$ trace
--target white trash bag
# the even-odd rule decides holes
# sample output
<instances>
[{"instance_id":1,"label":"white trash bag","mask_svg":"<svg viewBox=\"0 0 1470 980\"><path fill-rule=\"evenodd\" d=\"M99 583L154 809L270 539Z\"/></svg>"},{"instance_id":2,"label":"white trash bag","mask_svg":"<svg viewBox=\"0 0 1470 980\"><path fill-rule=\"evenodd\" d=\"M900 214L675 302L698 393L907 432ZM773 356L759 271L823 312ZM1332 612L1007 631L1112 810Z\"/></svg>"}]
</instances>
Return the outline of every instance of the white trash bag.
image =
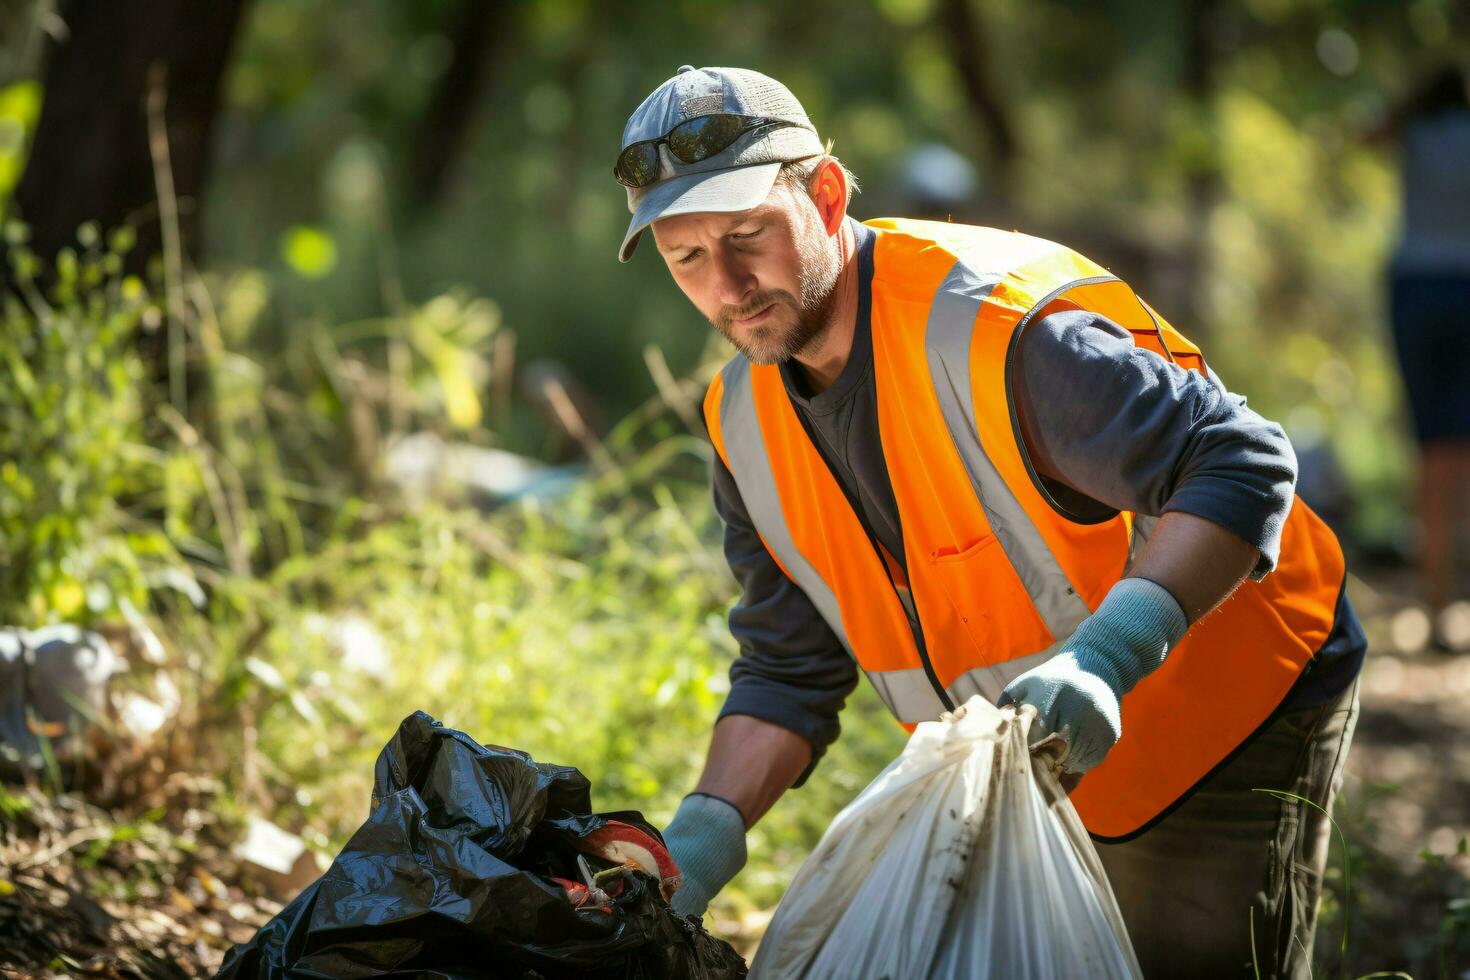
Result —
<instances>
[{"instance_id":1,"label":"white trash bag","mask_svg":"<svg viewBox=\"0 0 1470 980\"><path fill-rule=\"evenodd\" d=\"M1085 829L1049 767L1053 757L1039 751L1033 764L1027 734L1036 712L1031 706L999 708L978 696L939 721L920 723L901 755L839 813L786 892L760 944L751 974L761 980L832 978L839 980L1086 978L1141 978L1116 901Z\"/></svg>"}]
</instances>

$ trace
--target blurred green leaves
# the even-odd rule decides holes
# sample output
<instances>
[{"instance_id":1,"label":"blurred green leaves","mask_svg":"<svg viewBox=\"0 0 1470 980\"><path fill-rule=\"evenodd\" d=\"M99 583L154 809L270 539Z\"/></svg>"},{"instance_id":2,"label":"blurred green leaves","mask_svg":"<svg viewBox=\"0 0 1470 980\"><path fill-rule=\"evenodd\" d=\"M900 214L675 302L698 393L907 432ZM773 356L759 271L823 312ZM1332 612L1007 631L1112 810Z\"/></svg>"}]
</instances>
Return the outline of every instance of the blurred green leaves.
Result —
<instances>
[{"instance_id":1,"label":"blurred green leaves","mask_svg":"<svg viewBox=\"0 0 1470 980\"><path fill-rule=\"evenodd\" d=\"M442 295L428 302L409 317L407 336L414 349L429 364L448 421L456 428L463 430L474 429L481 423L482 414L478 393L488 379L488 364L480 352L489 350L489 340L500 324L498 307L487 299L469 299L462 295Z\"/></svg>"},{"instance_id":2,"label":"blurred green leaves","mask_svg":"<svg viewBox=\"0 0 1470 980\"><path fill-rule=\"evenodd\" d=\"M313 280L324 278L332 272L337 263L337 247L335 239L321 227L297 225L290 228L283 234L281 242L281 254L283 259L295 273L306 279Z\"/></svg>"},{"instance_id":3,"label":"blurred green leaves","mask_svg":"<svg viewBox=\"0 0 1470 980\"><path fill-rule=\"evenodd\" d=\"M211 192L209 253L222 262L265 268L281 253L281 236L311 215L337 246L334 266L315 244L287 263L297 275L277 286L285 300L333 319L393 314L401 295L436 296L460 287L496 298L526 360L555 357L617 416L652 392L638 352L655 343L677 373L692 370L706 351L709 330L647 254L622 267L611 258L627 221L624 194L608 173L626 115L681 63L747 65L787 81L863 183L855 214L913 213L903 169L916 146L940 143L976 163L979 194L934 216L1015 228L1068 242L1108 266L1140 274L1139 288L1269 415L1336 418L1311 365L1277 355L1295 333L1324 337L1353 373L1338 380L1353 411L1325 433L1360 483L1368 536L1392 536L1404 496L1402 411L1384 337L1380 271L1392 246L1396 200L1392 155L1359 139L1363 122L1409 87L1422 69L1448 55L1462 16L1448 0L1389 5L1337 0L1255 0L1243 5L966 1L984 52L982 79L1018 137L1011 189L991 164L992 137L956 59L947 6L937 0L683 3L607 12L580 0L524 6L488 24L488 70L458 104L467 116L441 196L425 206L413 196L406 168L423 115L463 49L453 28L464 7L446 1L407 6L372 0L340 12L323 3L265 0L255 6L232 74L230 131ZM474 418L464 367L419 347L452 397L456 427ZM859 50L826 43L835 35L873 39Z\"/></svg>"},{"instance_id":4,"label":"blurred green leaves","mask_svg":"<svg viewBox=\"0 0 1470 980\"><path fill-rule=\"evenodd\" d=\"M0 86L0 217L4 217L4 205L18 181L24 167L30 138L39 117L42 95L41 84L32 80L23 80Z\"/></svg>"},{"instance_id":5,"label":"blurred green leaves","mask_svg":"<svg viewBox=\"0 0 1470 980\"><path fill-rule=\"evenodd\" d=\"M24 248L25 230L14 223L5 229L16 292L5 295L0 313L0 362L9 381L0 390L0 622L37 624L58 620L87 620L116 611L120 602L145 603L149 566L177 558L160 534L131 530L130 505L161 484L155 458L144 446L144 372L136 347L136 332L150 308L150 299L137 283L117 276L117 250L104 250L97 229L83 228L77 249L66 250L56 259L54 280L45 292L34 277L42 264ZM152 539L148 557L140 557L128 538ZM125 237L110 244L128 246Z\"/></svg>"}]
</instances>

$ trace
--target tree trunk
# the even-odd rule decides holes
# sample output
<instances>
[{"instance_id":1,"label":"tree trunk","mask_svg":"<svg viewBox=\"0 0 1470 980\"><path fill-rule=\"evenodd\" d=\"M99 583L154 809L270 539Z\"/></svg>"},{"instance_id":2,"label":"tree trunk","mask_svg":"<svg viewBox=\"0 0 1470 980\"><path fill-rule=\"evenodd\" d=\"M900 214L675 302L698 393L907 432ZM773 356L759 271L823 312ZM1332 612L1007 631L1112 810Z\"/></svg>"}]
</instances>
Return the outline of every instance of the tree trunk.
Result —
<instances>
[{"instance_id":1,"label":"tree trunk","mask_svg":"<svg viewBox=\"0 0 1470 980\"><path fill-rule=\"evenodd\" d=\"M202 422L208 378L188 340L182 269L199 261L200 196L205 180L221 83L246 0L61 0L57 13L65 27L48 41L43 72L43 103L29 159L14 197L15 212L31 229L29 246L42 261L43 283L52 277L53 258L61 248L76 244L79 225L94 220L105 231L125 224L134 228L137 242L124 258L125 271L142 275L153 258L163 251L167 328L144 331L138 343L153 382L166 382L175 409ZM10 272L8 262L0 264L0 287Z\"/></svg>"},{"instance_id":2,"label":"tree trunk","mask_svg":"<svg viewBox=\"0 0 1470 980\"><path fill-rule=\"evenodd\" d=\"M1186 204L1188 212L1188 236L1181 254L1182 268L1177 278L1178 294L1170 299L1192 340L1209 350L1211 322L1203 300L1209 267L1209 231L1211 216L1223 193L1217 147L1206 161L1199 161L1187 176ZM1198 119L1204 120L1212 135L1212 146L1218 132L1216 116L1217 78L1222 51L1230 44L1232 26L1224 0L1189 0L1185 7L1185 19L1183 88Z\"/></svg>"},{"instance_id":3,"label":"tree trunk","mask_svg":"<svg viewBox=\"0 0 1470 980\"><path fill-rule=\"evenodd\" d=\"M951 50L954 66L959 74L966 99L981 130L985 133L994 170L992 175L1002 197L1010 199L1013 186L1014 168L1019 152L1016 130L1001 92L997 92L987 67L991 62L986 50L986 36L968 0L942 0L937 12L937 24Z\"/></svg>"},{"instance_id":4,"label":"tree trunk","mask_svg":"<svg viewBox=\"0 0 1470 980\"><path fill-rule=\"evenodd\" d=\"M46 261L62 247L75 243L78 226L92 220L106 229L128 222L136 228L138 243L126 260L131 271L141 271L163 242L154 166L150 150L147 105L150 76L162 83L173 191L177 198L179 245L183 258L198 259L199 197L207 171L212 127L218 109L220 85L246 0L62 0L58 11L66 32L48 42L44 71L44 100L28 163L13 199L20 218L31 227L31 248Z\"/></svg>"},{"instance_id":5,"label":"tree trunk","mask_svg":"<svg viewBox=\"0 0 1470 980\"><path fill-rule=\"evenodd\" d=\"M440 78L414 132L407 163L407 189L410 202L417 209L429 208L441 199L449 175L462 149L474 111L484 98L484 78L492 46L503 47L505 22L514 14L511 4L503 0L462 0L451 22L452 52L448 66Z\"/></svg>"}]
</instances>

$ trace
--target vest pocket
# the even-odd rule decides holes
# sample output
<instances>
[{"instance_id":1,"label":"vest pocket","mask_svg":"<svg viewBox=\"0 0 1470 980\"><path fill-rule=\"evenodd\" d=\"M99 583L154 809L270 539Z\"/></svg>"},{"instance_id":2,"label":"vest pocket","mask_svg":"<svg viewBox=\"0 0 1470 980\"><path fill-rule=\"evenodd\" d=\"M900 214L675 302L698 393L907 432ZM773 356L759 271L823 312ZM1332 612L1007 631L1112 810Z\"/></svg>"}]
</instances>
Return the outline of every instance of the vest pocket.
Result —
<instances>
[{"instance_id":1,"label":"vest pocket","mask_svg":"<svg viewBox=\"0 0 1470 980\"><path fill-rule=\"evenodd\" d=\"M938 548L931 552L931 562L937 565L948 563L963 562L977 555L989 547L997 543L997 538L993 535L987 535L962 549L946 546Z\"/></svg>"},{"instance_id":2,"label":"vest pocket","mask_svg":"<svg viewBox=\"0 0 1470 980\"><path fill-rule=\"evenodd\" d=\"M1052 643L1051 637L997 538L990 533L963 547L941 547L930 551L930 575L947 597L959 621L971 640L980 663L992 664L1037 652Z\"/></svg>"}]
</instances>

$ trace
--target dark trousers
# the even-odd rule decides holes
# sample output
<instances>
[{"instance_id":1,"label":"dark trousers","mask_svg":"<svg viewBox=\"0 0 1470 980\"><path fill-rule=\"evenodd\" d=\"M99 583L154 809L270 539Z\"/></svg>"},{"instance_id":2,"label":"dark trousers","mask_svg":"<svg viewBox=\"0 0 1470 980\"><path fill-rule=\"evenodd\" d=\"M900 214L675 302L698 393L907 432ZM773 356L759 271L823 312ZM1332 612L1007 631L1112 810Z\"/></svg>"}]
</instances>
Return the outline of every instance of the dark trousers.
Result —
<instances>
[{"instance_id":1,"label":"dark trousers","mask_svg":"<svg viewBox=\"0 0 1470 980\"><path fill-rule=\"evenodd\" d=\"M1470 312L1470 273L1393 273L1390 285L1392 333L1416 437L1419 444L1470 441Z\"/></svg>"},{"instance_id":2,"label":"dark trousers","mask_svg":"<svg viewBox=\"0 0 1470 980\"><path fill-rule=\"evenodd\" d=\"M1253 978L1252 952L1261 977L1304 978L1309 977L1318 903L1332 835L1330 822L1322 812L1304 803L1252 790L1278 789L1312 801L1330 813L1358 714L1357 680L1340 697L1326 704L1284 712L1164 820L1130 842L1097 845L1146 978Z\"/></svg>"}]
</instances>

